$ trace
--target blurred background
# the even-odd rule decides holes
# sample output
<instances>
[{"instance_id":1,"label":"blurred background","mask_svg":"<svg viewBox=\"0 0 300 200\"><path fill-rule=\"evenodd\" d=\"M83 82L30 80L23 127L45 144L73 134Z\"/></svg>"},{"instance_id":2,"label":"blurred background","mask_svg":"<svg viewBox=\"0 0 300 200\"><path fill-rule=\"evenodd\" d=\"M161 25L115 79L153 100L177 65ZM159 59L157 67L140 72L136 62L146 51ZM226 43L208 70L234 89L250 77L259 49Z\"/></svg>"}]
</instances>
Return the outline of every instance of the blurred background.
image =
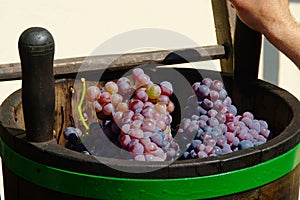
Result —
<instances>
[{"instance_id":1,"label":"blurred background","mask_svg":"<svg viewBox=\"0 0 300 200\"><path fill-rule=\"evenodd\" d=\"M38 26L43 27L49 30L53 36L55 41L55 59L76 57L89 55L98 46L114 36L133 30L145 28L165 29L179 33L193 40L200 46L204 46L217 44L215 35L211 1L205 0L206 1L192 0L186 1L166 0L162 1L158 0L147 1L143 0L131 0L127 1L113 0L108 1L100 0L75 1L67 0L54 0L50 1L34 0L21 1L11 0L0 0L0 64L14 63L19 62L18 48L17 45L20 34L29 27ZM263 39L262 53L260 65L259 78L265 80L285 89L300 99L300 70L287 58L270 44L267 40ZM12 81L8 82L0 82L0 103L11 93L21 87L21 81ZM300 22L300 0L291 0L290 5L291 11L296 20ZM214 69L220 70L219 62L213 62ZM169 48L182 47L179 44L173 43ZM2 186L2 180L0 177L0 185ZM1 194L3 194L3 188L1 187ZM110 53L119 53L117 52L107 52Z\"/></svg>"}]
</instances>

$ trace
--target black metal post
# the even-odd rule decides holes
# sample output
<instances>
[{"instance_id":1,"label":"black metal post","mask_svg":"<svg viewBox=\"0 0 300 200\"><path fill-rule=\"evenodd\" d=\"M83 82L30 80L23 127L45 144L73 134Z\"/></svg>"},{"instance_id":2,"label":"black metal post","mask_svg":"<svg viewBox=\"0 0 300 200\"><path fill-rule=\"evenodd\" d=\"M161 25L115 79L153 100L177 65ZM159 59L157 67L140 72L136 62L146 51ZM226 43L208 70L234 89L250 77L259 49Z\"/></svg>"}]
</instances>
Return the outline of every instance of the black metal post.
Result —
<instances>
[{"instance_id":1,"label":"black metal post","mask_svg":"<svg viewBox=\"0 0 300 200\"><path fill-rule=\"evenodd\" d=\"M38 27L33 27L24 31L20 36L18 45L22 71L22 98L24 117L27 140L33 142L43 142L51 140L53 137L54 111L55 106L53 69L54 49L54 41L52 36L46 29Z\"/></svg>"}]
</instances>

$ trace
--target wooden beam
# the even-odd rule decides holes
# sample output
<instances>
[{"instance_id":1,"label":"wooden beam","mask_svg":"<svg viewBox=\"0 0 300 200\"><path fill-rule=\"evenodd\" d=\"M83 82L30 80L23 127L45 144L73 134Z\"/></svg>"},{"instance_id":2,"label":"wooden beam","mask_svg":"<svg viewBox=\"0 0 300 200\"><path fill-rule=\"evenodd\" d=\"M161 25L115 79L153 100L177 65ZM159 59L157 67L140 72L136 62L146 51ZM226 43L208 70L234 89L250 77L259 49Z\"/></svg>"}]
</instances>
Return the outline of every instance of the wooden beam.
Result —
<instances>
[{"instance_id":1,"label":"wooden beam","mask_svg":"<svg viewBox=\"0 0 300 200\"><path fill-rule=\"evenodd\" d=\"M200 61L215 59L221 59L226 57L226 52L224 46L220 45L216 45L212 46L200 47L180 49L164 50L144 52L121 54L104 55L88 57L88 59L85 57L81 57L64 59L54 60L54 76L62 76L65 74L73 74L79 71L93 71L97 70L106 69L109 65L109 69L112 70L124 69L133 67L145 64L154 63L166 64L166 65ZM21 79L21 67L20 63L12 63L10 64L4 64L0 65L0 81L9 80L16 80ZM82 67L84 63L90 65L86 68Z\"/></svg>"},{"instance_id":2,"label":"wooden beam","mask_svg":"<svg viewBox=\"0 0 300 200\"><path fill-rule=\"evenodd\" d=\"M217 43L220 45L224 45L226 52L227 57L223 59L220 60L221 68L223 72L227 72L232 73L233 71L233 58L232 37L232 32L233 28L232 25L234 21L232 20L233 18L232 12L230 12L230 16L228 10L227 0L212 0L212 5L214 18L215 28L217 39Z\"/></svg>"}]
</instances>

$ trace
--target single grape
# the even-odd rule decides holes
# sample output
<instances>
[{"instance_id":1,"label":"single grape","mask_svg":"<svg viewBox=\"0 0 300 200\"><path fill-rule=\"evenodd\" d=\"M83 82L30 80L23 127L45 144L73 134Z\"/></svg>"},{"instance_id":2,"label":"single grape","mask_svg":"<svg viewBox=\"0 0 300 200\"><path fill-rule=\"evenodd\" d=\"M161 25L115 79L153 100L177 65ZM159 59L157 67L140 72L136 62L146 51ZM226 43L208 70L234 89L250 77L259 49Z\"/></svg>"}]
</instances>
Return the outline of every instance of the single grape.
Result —
<instances>
[{"instance_id":1,"label":"single grape","mask_svg":"<svg viewBox=\"0 0 300 200\"><path fill-rule=\"evenodd\" d=\"M271 131L266 128L262 128L259 133L261 135L265 137L265 138L269 138L270 132Z\"/></svg>"},{"instance_id":2,"label":"single grape","mask_svg":"<svg viewBox=\"0 0 300 200\"><path fill-rule=\"evenodd\" d=\"M123 82L119 82L118 85L118 92L123 96L131 96L132 90L130 82L124 81Z\"/></svg>"},{"instance_id":3,"label":"single grape","mask_svg":"<svg viewBox=\"0 0 300 200\"><path fill-rule=\"evenodd\" d=\"M101 93L100 89L96 86L91 86L86 89L86 93L85 95L87 100L91 102L97 101L99 98L101 94Z\"/></svg>"},{"instance_id":4,"label":"single grape","mask_svg":"<svg viewBox=\"0 0 300 200\"><path fill-rule=\"evenodd\" d=\"M161 93L162 95L171 96L173 92L173 87L171 83L167 81L164 81L160 83Z\"/></svg>"},{"instance_id":5,"label":"single grape","mask_svg":"<svg viewBox=\"0 0 300 200\"><path fill-rule=\"evenodd\" d=\"M136 113L132 116L132 120L136 120L143 121L144 120L144 116L140 113Z\"/></svg>"},{"instance_id":6,"label":"single grape","mask_svg":"<svg viewBox=\"0 0 300 200\"><path fill-rule=\"evenodd\" d=\"M225 89L221 89L219 92L219 99L223 101L227 96L228 95L226 90Z\"/></svg>"},{"instance_id":7,"label":"single grape","mask_svg":"<svg viewBox=\"0 0 300 200\"><path fill-rule=\"evenodd\" d=\"M111 95L111 103L115 106L116 106L123 101L123 96L117 93L115 93Z\"/></svg>"},{"instance_id":8,"label":"single grape","mask_svg":"<svg viewBox=\"0 0 300 200\"><path fill-rule=\"evenodd\" d=\"M134 79L137 80L138 80L138 77L143 74L144 74L144 73L143 69L139 68L136 68L132 70L132 74L131 74Z\"/></svg>"},{"instance_id":9,"label":"single grape","mask_svg":"<svg viewBox=\"0 0 300 200\"><path fill-rule=\"evenodd\" d=\"M245 140L241 141L238 145L238 149L240 150L249 148L254 146L252 142L248 140Z\"/></svg>"},{"instance_id":10,"label":"single grape","mask_svg":"<svg viewBox=\"0 0 300 200\"><path fill-rule=\"evenodd\" d=\"M167 105L170 101L169 97L165 95L160 95L157 100L157 102L159 102L163 103Z\"/></svg>"},{"instance_id":11,"label":"single grape","mask_svg":"<svg viewBox=\"0 0 300 200\"><path fill-rule=\"evenodd\" d=\"M131 128L134 129L139 129L141 126L143 122L142 120L133 120L131 124Z\"/></svg>"},{"instance_id":12,"label":"single grape","mask_svg":"<svg viewBox=\"0 0 300 200\"><path fill-rule=\"evenodd\" d=\"M144 155L140 154L136 155L134 158L134 160L139 161L146 161L146 159Z\"/></svg>"},{"instance_id":13,"label":"single grape","mask_svg":"<svg viewBox=\"0 0 300 200\"><path fill-rule=\"evenodd\" d=\"M211 85L210 88L210 89L220 92L223 88L223 83L219 80L214 80Z\"/></svg>"},{"instance_id":14,"label":"single grape","mask_svg":"<svg viewBox=\"0 0 300 200\"><path fill-rule=\"evenodd\" d=\"M94 101L92 105L94 110L96 111L94 112L101 112L102 111L102 107L98 101Z\"/></svg>"},{"instance_id":15,"label":"single grape","mask_svg":"<svg viewBox=\"0 0 300 200\"><path fill-rule=\"evenodd\" d=\"M129 110L128 104L124 102L119 103L116 107L116 111L124 112Z\"/></svg>"},{"instance_id":16,"label":"single grape","mask_svg":"<svg viewBox=\"0 0 300 200\"><path fill-rule=\"evenodd\" d=\"M129 136L130 134L131 138L135 138L138 139L143 138L143 134L144 135L142 130L138 128L134 129L131 129L128 133Z\"/></svg>"},{"instance_id":17,"label":"single grape","mask_svg":"<svg viewBox=\"0 0 300 200\"><path fill-rule=\"evenodd\" d=\"M154 132L155 130L155 123L154 121L149 119L145 119L143 122L142 126L141 127L142 130L146 132Z\"/></svg>"},{"instance_id":18,"label":"single grape","mask_svg":"<svg viewBox=\"0 0 300 200\"><path fill-rule=\"evenodd\" d=\"M143 110L144 104L141 100L132 100L129 105L129 109L136 113L139 113Z\"/></svg>"},{"instance_id":19,"label":"single grape","mask_svg":"<svg viewBox=\"0 0 300 200\"><path fill-rule=\"evenodd\" d=\"M105 91L111 94L114 94L118 92L118 86L115 82L111 81L107 82L104 86L104 91Z\"/></svg>"},{"instance_id":20,"label":"single grape","mask_svg":"<svg viewBox=\"0 0 300 200\"><path fill-rule=\"evenodd\" d=\"M129 84L131 84L130 80L126 77L122 77L118 79L117 83L118 87L120 83L125 83L125 82Z\"/></svg>"},{"instance_id":21,"label":"single grape","mask_svg":"<svg viewBox=\"0 0 300 200\"><path fill-rule=\"evenodd\" d=\"M135 91L135 95L136 99L140 100L144 102L147 102L148 100L148 94L146 92L146 88L140 88Z\"/></svg>"},{"instance_id":22,"label":"single grape","mask_svg":"<svg viewBox=\"0 0 300 200\"><path fill-rule=\"evenodd\" d=\"M216 100L213 105L213 109L214 109L219 112L221 112L224 106L223 107L223 102L220 100Z\"/></svg>"},{"instance_id":23,"label":"single grape","mask_svg":"<svg viewBox=\"0 0 300 200\"><path fill-rule=\"evenodd\" d=\"M201 85L198 87L198 91L197 89L196 93L199 97L204 98L208 96L210 92L209 86L208 88L206 85Z\"/></svg>"},{"instance_id":24,"label":"single grape","mask_svg":"<svg viewBox=\"0 0 300 200\"><path fill-rule=\"evenodd\" d=\"M129 149L128 147L129 152L133 153L134 154L143 154L144 152L144 147L141 143L137 142L132 142L133 140L129 143Z\"/></svg>"},{"instance_id":25,"label":"single grape","mask_svg":"<svg viewBox=\"0 0 300 200\"><path fill-rule=\"evenodd\" d=\"M156 127L160 128L163 132L165 129L166 129L167 125L164 120L160 119L157 119L156 122Z\"/></svg>"},{"instance_id":26,"label":"single grape","mask_svg":"<svg viewBox=\"0 0 300 200\"><path fill-rule=\"evenodd\" d=\"M202 103L202 107L206 110L210 110L209 109L213 108L213 102L206 98L205 98Z\"/></svg>"},{"instance_id":27,"label":"single grape","mask_svg":"<svg viewBox=\"0 0 300 200\"><path fill-rule=\"evenodd\" d=\"M207 112L207 116L211 118L213 118L217 116L218 112L216 110L212 109L211 109Z\"/></svg>"},{"instance_id":28,"label":"single grape","mask_svg":"<svg viewBox=\"0 0 300 200\"><path fill-rule=\"evenodd\" d=\"M154 107L157 112L161 114L165 114L167 112L167 108L166 104L162 103L163 102L159 102L155 104Z\"/></svg>"},{"instance_id":29,"label":"single grape","mask_svg":"<svg viewBox=\"0 0 300 200\"><path fill-rule=\"evenodd\" d=\"M101 105L107 104L111 102L111 97L110 93L106 92L103 92L100 96L99 100L98 100Z\"/></svg>"},{"instance_id":30,"label":"single grape","mask_svg":"<svg viewBox=\"0 0 300 200\"><path fill-rule=\"evenodd\" d=\"M110 103L106 104L103 108L103 110L102 110L104 114L109 116L112 115L113 111L114 113L114 106Z\"/></svg>"},{"instance_id":31,"label":"single grape","mask_svg":"<svg viewBox=\"0 0 300 200\"><path fill-rule=\"evenodd\" d=\"M202 84L206 85L207 87L211 87L212 82L213 83L212 79L208 78L204 78L202 81Z\"/></svg>"},{"instance_id":32,"label":"single grape","mask_svg":"<svg viewBox=\"0 0 300 200\"><path fill-rule=\"evenodd\" d=\"M159 85L155 84L152 85L146 89L146 93L147 93L149 98L152 99L157 99L161 94L161 89Z\"/></svg>"},{"instance_id":33,"label":"single grape","mask_svg":"<svg viewBox=\"0 0 300 200\"><path fill-rule=\"evenodd\" d=\"M127 134L128 134L128 133L131 129L131 125L129 124L124 124L123 126L122 124L121 130L121 134L124 134L122 135Z\"/></svg>"},{"instance_id":34,"label":"single grape","mask_svg":"<svg viewBox=\"0 0 300 200\"><path fill-rule=\"evenodd\" d=\"M120 143L123 148L127 149L129 144L131 141L131 137L128 135L123 135L120 140Z\"/></svg>"},{"instance_id":35,"label":"single grape","mask_svg":"<svg viewBox=\"0 0 300 200\"><path fill-rule=\"evenodd\" d=\"M218 127L219 126L219 122L216 118L212 117L208 119L207 124L208 126L213 127L211 128Z\"/></svg>"},{"instance_id":36,"label":"single grape","mask_svg":"<svg viewBox=\"0 0 300 200\"><path fill-rule=\"evenodd\" d=\"M242 116L245 117L247 117L251 119L252 120L254 120L254 115L250 112L244 112Z\"/></svg>"},{"instance_id":37,"label":"single grape","mask_svg":"<svg viewBox=\"0 0 300 200\"><path fill-rule=\"evenodd\" d=\"M137 78L136 80L139 86L143 86L149 84L150 80L150 77L146 74L140 74Z\"/></svg>"},{"instance_id":38,"label":"single grape","mask_svg":"<svg viewBox=\"0 0 300 200\"><path fill-rule=\"evenodd\" d=\"M172 101L169 101L168 105L167 103L167 112L171 113L175 110L175 106L173 102Z\"/></svg>"},{"instance_id":39,"label":"single grape","mask_svg":"<svg viewBox=\"0 0 300 200\"><path fill-rule=\"evenodd\" d=\"M214 102L218 100L219 98L219 92L215 91L216 90L211 90L209 94L210 100Z\"/></svg>"},{"instance_id":40,"label":"single grape","mask_svg":"<svg viewBox=\"0 0 300 200\"><path fill-rule=\"evenodd\" d=\"M197 154L197 157L200 158L204 158L208 157L207 153L203 151L199 151Z\"/></svg>"}]
</instances>

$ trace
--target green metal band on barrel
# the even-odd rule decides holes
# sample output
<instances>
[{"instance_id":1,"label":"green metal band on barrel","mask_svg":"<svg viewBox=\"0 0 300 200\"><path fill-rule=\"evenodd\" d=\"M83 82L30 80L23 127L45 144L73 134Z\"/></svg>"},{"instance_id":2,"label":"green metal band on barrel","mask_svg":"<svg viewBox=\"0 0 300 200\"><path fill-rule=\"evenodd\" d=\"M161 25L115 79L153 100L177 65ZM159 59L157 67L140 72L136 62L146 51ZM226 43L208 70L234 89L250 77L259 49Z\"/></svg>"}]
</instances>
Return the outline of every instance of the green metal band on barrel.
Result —
<instances>
[{"instance_id":1,"label":"green metal band on barrel","mask_svg":"<svg viewBox=\"0 0 300 200\"><path fill-rule=\"evenodd\" d=\"M228 195L244 191L258 187L271 182L285 175L294 169L300 162L300 143L285 154L255 166L234 171L214 175L190 178L166 179L139 179L119 178L98 176L68 171L41 164L22 156L14 151L9 147L0 139L1 149L1 154L3 162L9 169L17 175L33 183L52 190L64 193L83 197L113 199L194 199L209 198Z\"/></svg>"}]
</instances>

